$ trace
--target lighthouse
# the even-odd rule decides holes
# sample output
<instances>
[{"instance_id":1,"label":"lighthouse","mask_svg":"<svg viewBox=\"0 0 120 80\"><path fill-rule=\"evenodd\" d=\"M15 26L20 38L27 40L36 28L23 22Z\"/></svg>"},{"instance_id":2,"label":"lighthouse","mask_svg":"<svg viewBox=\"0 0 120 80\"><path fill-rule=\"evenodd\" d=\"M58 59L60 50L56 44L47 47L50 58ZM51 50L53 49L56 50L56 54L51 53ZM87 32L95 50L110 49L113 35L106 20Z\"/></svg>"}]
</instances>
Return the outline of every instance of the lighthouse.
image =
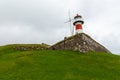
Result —
<instances>
[{"instance_id":1,"label":"lighthouse","mask_svg":"<svg viewBox=\"0 0 120 80\"><path fill-rule=\"evenodd\" d=\"M83 33L83 29L82 24L83 26L84 22L82 19L82 16L78 14L74 17L74 20L73 25L75 26L76 34Z\"/></svg>"}]
</instances>

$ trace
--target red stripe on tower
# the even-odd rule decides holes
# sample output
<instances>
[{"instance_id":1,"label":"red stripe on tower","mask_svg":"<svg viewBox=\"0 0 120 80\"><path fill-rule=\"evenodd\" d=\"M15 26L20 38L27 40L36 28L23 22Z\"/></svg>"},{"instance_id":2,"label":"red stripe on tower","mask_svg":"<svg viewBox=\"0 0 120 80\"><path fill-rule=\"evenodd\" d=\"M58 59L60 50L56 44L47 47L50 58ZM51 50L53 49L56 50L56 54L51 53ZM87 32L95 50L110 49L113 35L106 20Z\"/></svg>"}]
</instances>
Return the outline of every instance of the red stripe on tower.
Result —
<instances>
[{"instance_id":1,"label":"red stripe on tower","mask_svg":"<svg viewBox=\"0 0 120 80\"><path fill-rule=\"evenodd\" d=\"M82 25L81 24L77 24L76 26L76 30L81 29L82 29Z\"/></svg>"}]
</instances>

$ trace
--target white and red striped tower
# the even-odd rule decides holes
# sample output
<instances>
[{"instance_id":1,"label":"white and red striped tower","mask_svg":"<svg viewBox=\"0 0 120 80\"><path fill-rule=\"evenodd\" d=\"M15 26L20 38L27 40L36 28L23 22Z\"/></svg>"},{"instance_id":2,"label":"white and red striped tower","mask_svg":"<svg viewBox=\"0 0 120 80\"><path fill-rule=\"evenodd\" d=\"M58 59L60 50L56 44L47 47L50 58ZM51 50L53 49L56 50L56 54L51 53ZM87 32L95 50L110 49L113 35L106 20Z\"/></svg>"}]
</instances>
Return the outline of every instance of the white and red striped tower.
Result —
<instances>
[{"instance_id":1,"label":"white and red striped tower","mask_svg":"<svg viewBox=\"0 0 120 80\"><path fill-rule=\"evenodd\" d=\"M81 17L78 13L74 18L75 22L74 20L73 25L74 25L76 30L76 34L81 33L83 33L83 29L82 26L84 23L83 19L82 21L82 15Z\"/></svg>"}]
</instances>

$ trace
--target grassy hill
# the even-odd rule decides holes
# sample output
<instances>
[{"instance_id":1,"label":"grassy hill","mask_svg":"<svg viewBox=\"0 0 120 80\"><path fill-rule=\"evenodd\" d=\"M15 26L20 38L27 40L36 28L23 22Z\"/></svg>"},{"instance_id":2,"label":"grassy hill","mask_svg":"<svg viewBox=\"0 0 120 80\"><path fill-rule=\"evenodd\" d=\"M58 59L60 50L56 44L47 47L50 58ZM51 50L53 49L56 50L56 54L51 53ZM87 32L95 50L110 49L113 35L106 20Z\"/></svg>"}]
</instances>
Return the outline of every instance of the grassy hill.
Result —
<instances>
[{"instance_id":1,"label":"grassy hill","mask_svg":"<svg viewBox=\"0 0 120 80\"><path fill-rule=\"evenodd\" d=\"M101 53L90 52L86 54L82 54L78 52L70 51L64 51L40 50L22 51L20 51L14 50L13 47L15 45L7 45L9 46L4 46L0 47L0 80L120 80L120 56L114 55L113 54Z\"/></svg>"}]
</instances>

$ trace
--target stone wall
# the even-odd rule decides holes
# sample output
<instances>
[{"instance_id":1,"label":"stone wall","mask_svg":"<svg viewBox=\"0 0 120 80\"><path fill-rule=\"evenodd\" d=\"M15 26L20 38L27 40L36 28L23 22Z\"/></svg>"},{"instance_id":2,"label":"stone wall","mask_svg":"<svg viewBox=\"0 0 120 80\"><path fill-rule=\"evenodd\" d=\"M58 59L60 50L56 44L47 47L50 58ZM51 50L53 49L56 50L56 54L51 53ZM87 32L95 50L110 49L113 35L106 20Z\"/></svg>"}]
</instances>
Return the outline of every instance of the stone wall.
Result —
<instances>
[{"instance_id":1,"label":"stone wall","mask_svg":"<svg viewBox=\"0 0 120 80\"><path fill-rule=\"evenodd\" d=\"M66 37L63 41L59 41L61 42L54 44L56 45L51 46L50 48L54 50L70 50L79 51L84 53L89 51L100 52L105 52L110 53L110 51L108 50L103 46L94 40L89 36L87 34L81 33L82 34L78 34L74 36L67 38Z\"/></svg>"},{"instance_id":2,"label":"stone wall","mask_svg":"<svg viewBox=\"0 0 120 80\"><path fill-rule=\"evenodd\" d=\"M42 43L43 44L25 44L27 45L23 44L18 44L13 46L15 47L12 47L16 50L24 51L29 50L44 50L49 49L50 46L46 44Z\"/></svg>"}]
</instances>

